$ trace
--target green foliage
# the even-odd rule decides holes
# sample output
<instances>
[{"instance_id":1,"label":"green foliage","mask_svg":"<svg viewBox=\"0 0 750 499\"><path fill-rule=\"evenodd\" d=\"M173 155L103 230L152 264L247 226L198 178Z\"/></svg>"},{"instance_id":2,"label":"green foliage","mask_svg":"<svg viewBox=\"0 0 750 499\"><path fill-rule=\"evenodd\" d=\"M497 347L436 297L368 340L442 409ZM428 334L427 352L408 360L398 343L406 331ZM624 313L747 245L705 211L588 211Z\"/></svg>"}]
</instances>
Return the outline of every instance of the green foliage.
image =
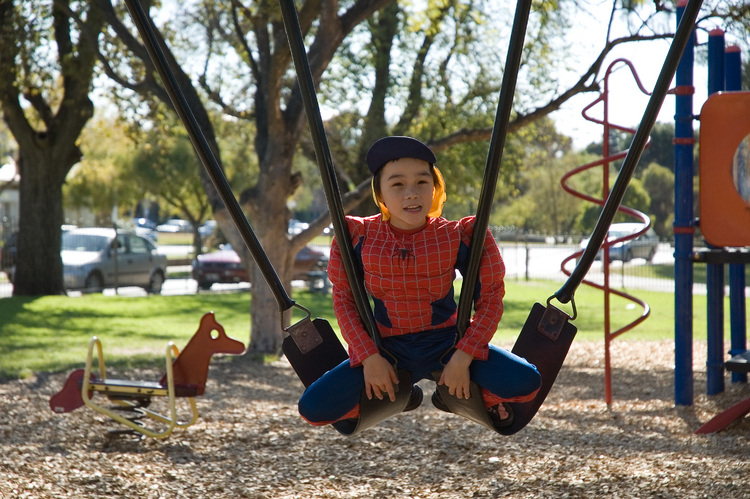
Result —
<instances>
[{"instance_id":1,"label":"green foliage","mask_svg":"<svg viewBox=\"0 0 750 499\"><path fill-rule=\"evenodd\" d=\"M641 212L648 214L651 203L651 199L649 194L643 186L642 181L638 178L632 178L624 195L621 205L624 206L635 209ZM620 213L615 218L614 222L629 222L633 221L631 216Z\"/></svg>"},{"instance_id":2,"label":"green foliage","mask_svg":"<svg viewBox=\"0 0 750 499\"><path fill-rule=\"evenodd\" d=\"M140 186L143 193L153 195L165 204L164 209L168 209L177 216L189 220L196 226L203 222L208 212L208 199L198 174L201 166L190 142L182 130L175 127L158 128L144 136L135 155L124 167L123 174L135 184Z\"/></svg>"},{"instance_id":3,"label":"green foliage","mask_svg":"<svg viewBox=\"0 0 750 499\"><path fill-rule=\"evenodd\" d=\"M662 238L670 238L672 235L672 229L674 214L674 175L669 169L652 162L646 169L642 176L642 183L644 188L649 194L651 201L648 213L654 216L652 220L654 231Z\"/></svg>"},{"instance_id":4,"label":"green foliage","mask_svg":"<svg viewBox=\"0 0 750 499\"><path fill-rule=\"evenodd\" d=\"M134 147L126 131L119 123L112 120L97 118L88 124L84 130L80 140L84 158L69 173L63 190L64 194L65 206L71 210L90 209L98 220L106 220L111 216L112 208L118 203L123 206L134 206L143 196L143 187L123 174L122 167L134 153Z\"/></svg>"},{"instance_id":5,"label":"green foliage","mask_svg":"<svg viewBox=\"0 0 750 499\"><path fill-rule=\"evenodd\" d=\"M428 143L443 138L452 130L490 130L494 121L508 33L507 25L514 13L513 5L484 1L468 4L447 0L428 2L427 8L410 4L399 4L398 16L393 16L392 6L379 12L342 44L321 85L320 100L340 113L328 123L333 132L329 136L334 157L355 185L369 176L362 159L367 146L378 137L390 133L412 135ZM564 52L555 39L567 25L568 10L560 8L562 2L534 2L518 96L519 108L526 108L541 100L541 93L555 93L555 84L548 78L549 64L564 61ZM487 154L487 141L459 140L437 151L438 165L447 181L448 200L444 215L453 218L475 213ZM532 140L528 132L522 137L508 137L497 194L501 197L512 195L519 168L525 161L525 147ZM370 99L370 108L364 113L361 103Z\"/></svg>"},{"instance_id":6,"label":"green foliage","mask_svg":"<svg viewBox=\"0 0 750 499\"><path fill-rule=\"evenodd\" d=\"M510 161L517 160L516 175L513 179L514 190L507 189L499 190L498 200L491 219L492 224L500 226L515 226L521 229L554 234L569 233L574 230L581 208L581 202L563 190L560 181L565 173L585 163L588 158L582 155L571 152L571 143L570 139L558 133L552 121L545 118L533 123L512 135L510 141ZM570 181L575 186L580 184L580 179L576 177Z\"/></svg>"},{"instance_id":7,"label":"green foliage","mask_svg":"<svg viewBox=\"0 0 750 499\"><path fill-rule=\"evenodd\" d=\"M584 186L582 192L602 202L602 204L596 204L589 202L585 202L580 205L580 211L575 225L581 233L590 233L596 225L602 210L602 205L606 199L616 180L616 172L609 173L607 193L603 192L601 173L601 167L589 170L585 179L581 179ZM621 206L629 207L648 214L651 202L651 198L648 191L644 188L640 179L634 177L630 182L623 198ZM633 217L618 211L612 223L627 222L634 222Z\"/></svg>"},{"instance_id":8,"label":"green foliage","mask_svg":"<svg viewBox=\"0 0 750 499\"><path fill-rule=\"evenodd\" d=\"M640 161L640 165L647 165L654 163L667 168L669 171L674 172L675 157L674 154L675 149L674 144L675 129L673 123L656 123L651 131L649 146L645 149Z\"/></svg>"}]
</instances>

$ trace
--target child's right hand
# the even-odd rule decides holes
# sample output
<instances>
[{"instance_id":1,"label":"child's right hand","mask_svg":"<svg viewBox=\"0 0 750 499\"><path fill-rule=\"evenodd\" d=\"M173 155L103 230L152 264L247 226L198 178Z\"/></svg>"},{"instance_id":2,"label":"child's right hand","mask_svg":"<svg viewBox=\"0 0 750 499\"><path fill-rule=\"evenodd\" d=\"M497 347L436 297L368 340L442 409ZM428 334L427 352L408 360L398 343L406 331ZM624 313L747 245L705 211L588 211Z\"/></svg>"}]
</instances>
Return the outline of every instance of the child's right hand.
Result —
<instances>
[{"instance_id":1,"label":"child's right hand","mask_svg":"<svg viewBox=\"0 0 750 499\"><path fill-rule=\"evenodd\" d=\"M386 392L392 402L396 401L394 384L398 384L398 378L392 365L380 354L376 353L363 360L364 374L366 393L367 397L371 400L373 395L382 401L383 395Z\"/></svg>"}]
</instances>

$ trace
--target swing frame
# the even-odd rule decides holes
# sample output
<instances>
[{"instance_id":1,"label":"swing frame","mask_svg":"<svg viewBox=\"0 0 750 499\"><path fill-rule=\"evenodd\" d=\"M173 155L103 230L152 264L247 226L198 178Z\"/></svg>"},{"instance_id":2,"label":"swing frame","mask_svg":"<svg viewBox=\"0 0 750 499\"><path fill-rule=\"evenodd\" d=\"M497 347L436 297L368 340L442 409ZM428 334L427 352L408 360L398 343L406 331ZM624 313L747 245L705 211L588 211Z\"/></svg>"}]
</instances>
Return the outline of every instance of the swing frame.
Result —
<instances>
[{"instance_id":1,"label":"swing frame","mask_svg":"<svg viewBox=\"0 0 750 499\"><path fill-rule=\"evenodd\" d=\"M472 386L472 398L460 400L438 387L443 400L452 412L482 424L502 434L512 434L524 427L537 412L554 382L577 330L570 321L575 318L550 305L552 297L563 303L573 302L574 293L593 262L619 206L646 144L702 4L702 0L689 0L645 111L617 179L603 208L587 248L563 287L548 299L547 306L535 303L512 351L533 363L536 359L544 383L534 400L526 406L514 405L514 424L507 428L495 428L489 420L477 386ZM282 326L289 334L282 348L294 360L293 367L305 384L344 361L342 345L336 336L310 319L310 313L290 299L231 191L227 181L166 61L149 18L138 0L125 1L158 72L202 162L245 242L273 292L282 312ZM293 0L280 0L283 21L290 46L336 237L341 242L342 258L360 318L366 330L381 351L382 345L351 244L333 164L327 142L296 10ZM472 306L473 291L476 285L483 238L486 232L508 124L530 8L532 0L518 0L496 119L493 130L472 240L468 270L464 280L458 311L459 338L465 332ZM360 417L354 426L341 422L332 424L342 434L353 435L403 410L408 402L410 390L398 390L396 401L361 398ZM305 319L287 329L283 323L283 312L296 305L307 313ZM316 362L315 355L324 351L325 362Z\"/></svg>"}]
</instances>

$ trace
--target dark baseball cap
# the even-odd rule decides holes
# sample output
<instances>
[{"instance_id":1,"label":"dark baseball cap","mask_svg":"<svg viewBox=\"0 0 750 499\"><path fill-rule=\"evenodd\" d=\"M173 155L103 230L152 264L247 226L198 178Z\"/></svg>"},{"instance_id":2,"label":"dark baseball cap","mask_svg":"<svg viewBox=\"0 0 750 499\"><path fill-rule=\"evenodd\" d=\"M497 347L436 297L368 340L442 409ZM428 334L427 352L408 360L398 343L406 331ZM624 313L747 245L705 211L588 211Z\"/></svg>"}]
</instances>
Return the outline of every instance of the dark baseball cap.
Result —
<instances>
[{"instance_id":1,"label":"dark baseball cap","mask_svg":"<svg viewBox=\"0 0 750 499\"><path fill-rule=\"evenodd\" d=\"M380 168L390 161L401 158L412 158L422 160L432 165L436 163L436 157L429 147L418 140L407 136L389 136L380 139L371 146L367 154L366 159L370 171L375 175Z\"/></svg>"}]
</instances>

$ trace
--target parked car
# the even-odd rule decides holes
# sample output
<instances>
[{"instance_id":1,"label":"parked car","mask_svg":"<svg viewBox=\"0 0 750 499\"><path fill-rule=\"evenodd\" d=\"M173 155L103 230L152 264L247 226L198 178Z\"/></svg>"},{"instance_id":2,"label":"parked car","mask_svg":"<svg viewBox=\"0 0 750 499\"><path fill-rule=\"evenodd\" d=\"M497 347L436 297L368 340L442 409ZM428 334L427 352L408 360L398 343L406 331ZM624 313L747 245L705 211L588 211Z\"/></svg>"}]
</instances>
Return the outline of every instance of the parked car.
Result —
<instances>
[{"instance_id":1,"label":"parked car","mask_svg":"<svg viewBox=\"0 0 750 499\"><path fill-rule=\"evenodd\" d=\"M291 219L288 224L288 233L291 235L295 235L299 234L308 228L309 224L295 219Z\"/></svg>"},{"instance_id":2,"label":"parked car","mask_svg":"<svg viewBox=\"0 0 750 499\"><path fill-rule=\"evenodd\" d=\"M634 258L643 258L650 262L652 261L658 247L659 240L657 234L650 227L645 233L636 238L616 243L609 248L610 261L618 260L624 262L628 262ZM606 239L610 241L634 234L642 230L644 226L640 223L616 223L611 225ZM589 239L587 238L582 241L580 245L581 249L586 249ZM602 249L597 254L596 259L602 259Z\"/></svg>"},{"instance_id":3,"label":"parked car","mask_svg":"<svg viewBox=\"0 0 750 499\"><path fill-rule=\"evenodd\" d=\"M118 232L110 228L80 228L63 233L61 255L63 264L64 280L67 290L80 290L88 292L100 292L106 287L113 287L116 283L118 287L134 286L142 287L150 293L159 294L167 274L167 256L158 253L155 244L149 239L128 232Z\"/></svg>"},{"instance_id":4,"label":"parked car","mask_svg":"<svg viewBox=\"0 0 750 499\"><path fill-rule=\"evenodd\" d=\"M146 237L152 241L157 241L158 234L156 229L157 227L156 223L151 220L147 218L133 218L134 229L136 234L141 236Z\"/></svg>"},{"instance_id":5,"label":"parked car","mask_svg":"<svg viewBox=\"0 0 750 499\"><path fill-rule=\"evenodd\" d=\"M157 226L156 229L159 232L177 233L180 232L192 232L192 225L189 221L181 219L169 219L163 224Z\"/></svg>"},{"instance_id":6,"label":"parked car","mask_svg":"<svg viewBox=\"0 0 750 499\"><path fill-rule=\"evenodd\" d=\"M233 283L248 282L248 274L235 250L229 244L225 244L217 251L199 255L192 261L192 276L198 283L199 289L205 290L210 289L214 283ZM328 257L322 252L313 248L306 246L296 254L295 259L292 280L311 280L311 273L320 272L325 272L328 262Z\"/></svg>"},{"instance_id":7,"label":"parked car","mask_svg":"<svg viewBox=\"0 0 750 499\"><path fill-rule=\"evenodd\" d=\"M214 220L206 220L203 224L199 226L198 231L202 238L205 238L211 235L217 226L217 222Z\"/></svg>"}]
</instances>

